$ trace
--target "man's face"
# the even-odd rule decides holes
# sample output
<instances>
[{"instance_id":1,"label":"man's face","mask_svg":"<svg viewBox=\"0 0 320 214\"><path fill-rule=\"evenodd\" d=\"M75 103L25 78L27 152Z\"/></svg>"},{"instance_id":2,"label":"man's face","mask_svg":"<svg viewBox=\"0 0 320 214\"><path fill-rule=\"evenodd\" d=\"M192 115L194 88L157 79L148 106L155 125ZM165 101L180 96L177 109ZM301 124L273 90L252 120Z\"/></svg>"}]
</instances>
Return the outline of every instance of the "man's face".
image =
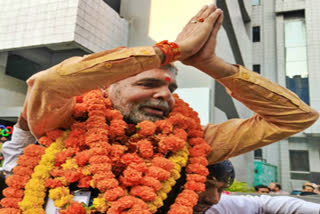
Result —
<instances>
[{"instance_id":1,"label":"man's face","mask_svg":"<svg viewBox=\"0 0 320 214\"><path fill-rule=\"evenodd\" d=\"M271 191L267 188L259 188L258 191L255 192L260 193L266 194L267 192L267 194Z\"/></svg>"},{"instance_id":2,"label":"man's face","mask_svg":"<svg viewBox=\"0 0 320 214\"><path fill-rule=\"evenodd\" d=\"M273 192L277 192L278 190L278 188L277 188L275 183L270 183L268 187L269 187L269 189Z\"/></svg>"},{"instance_id":3,"label":"man's face","mask_svg":"<svg viewBox=\"0 0 320 214\"><path fill-rule=\"evenodd\" d=\"M228 185L224 182L214 180L210 179L207 179L206 182L206 186L205 191L199 194L199 199L197 204L193 209L193 213L196 214L201 214L203 213L213 205L218 203L220 199L222 191L227 188L228 188Z\"/></svg>"},{"instance_id":4,"label":"man's face","mask_svg":"<svg viewBox=\"0 0 320 214\"><path fill-rule=\"evenodd\" d=\"M168 115L174 105L174 99L172 94L177 87L175 74L170 71L158 68L159 69L154 69L143 72L137 75L123 80L111 85L107 91L115 109L119 110L123 115L125 120L130 123L138 123L144 120L156 121L162 119Z\"/></svg>"},{"instance_id":5,"label":"man's face","mask_svg":"<svg viewBox=\"0 0 320 214\"><path fill-rule=\"evenodd\" d=\"M306 185L305 185L302 191L305 192L314 192L314 188L312 186Z\"/></svg>"}]
</instances>

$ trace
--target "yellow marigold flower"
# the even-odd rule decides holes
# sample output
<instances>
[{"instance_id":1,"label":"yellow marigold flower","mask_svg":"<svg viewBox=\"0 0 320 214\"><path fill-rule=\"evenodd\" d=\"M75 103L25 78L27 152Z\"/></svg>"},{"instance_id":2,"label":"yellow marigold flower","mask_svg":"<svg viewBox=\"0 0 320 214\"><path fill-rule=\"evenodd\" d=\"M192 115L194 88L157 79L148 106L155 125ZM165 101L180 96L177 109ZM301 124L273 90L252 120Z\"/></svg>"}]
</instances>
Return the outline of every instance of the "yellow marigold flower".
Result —
<instances>
[{"instance_id":1,"label":"yellow marigold flower","mask_svg":"<svg viewBox=\"0 0 320 214\"><path fill-rule=\"evenodd\" d=\"M30 196L36 197L40 197L44 198L46 196L46 192L42 191L32 190L28 189L26 190L25 190L24 194Z\"/></svg>"},{"instance_id":2,"label":"yellow marigold flower","mask_svg":"<svg viewBox=\"0 0 320 214\"><path fill-rule=\"evenodd\" d=\"M79 169L77 168L79 168L77 164L76 163L75 159L69 159L71 158L67 159L65 163L60 166L65 170Z\"/></svg>"},{"instance_id":3,"label":"yellow marigold flower","mask_svg":"<svg viewBox=\"0 0 320 214\"><path fill-rule=\"evenodd\" d=\"M31 196L25 196L23 200L24 201L19 202L19 205L20 209L24 211L30 209L34 208L38 208L42 207L42 206L44 203L44 198L37 197Z\"/></svg>"},{"instance_id":4,"label":"yellow marigold flower","mask_svg":"<svg viewBox=\"0 0 320 214\"><path fill-rule=\"evenodd\" d=\"M166 181L172 186L174 186L176 184L176 180L172 177L171 177Z\"/></svg>"},{"instance_id":5,"label":"yellow marigold flower","mask_svg":"<svg viewBox=\"0 0 320 214\"><path fill-rule=\"evenodd\" d=\"M174 168L172 169L177 171L180 172L181 172L181 166L179 164L175 164Z\"/></svg>"},{"instance_id":6,"label":"yellow marigold flower","mask_svg":"<svg viewBox=\"0 0 320 214\"><path fill-rule=\"evenodd\" d=\"M151 213L155 213L157 211L157 207L153 204L151 203L146 204L148 205L148 209Z\"/></svg>"},{"instance_id":7,"label":"yellow marigold flower","mask_svg":"<svg viewBox=\"0 0 320 214\"><path fill-rule=\"evenodd\" d=\"M96 197L98 198L94 198L93 201L93 205L96 209L98 211L102 213L103 213L107 210L108 206L108 205L104 198L100 197Z\"/></svg>"},{"instance_id":8,"label":"yellow marigold flower","mask_svg":"<svg viewBox=\"0 0 320 214\"><path fill-rule=\"evenodd\" d=\"M161 191L166 192L164 193L169 193L171 190L172 189L170 183L166 182L164 183L163 183Z\"/></svg>"},{"instance_id":9,"label":"yellow marigold flower","mask_svg":"<svg viewBox=\"0 0 320 214\"><path fill-rule=\"evenodd\" d=\"M65 196L70 194L70 192L69 188L65 187L59 187L49 190L49 198L53 199L51 200L56 200L61 198Z\"/></svg>"},{"instance_id":10,"label":"yellow marigold flower","mask_svg":"<svg viewBox=\"0 0 320 214\"><path fill-rule=\"evenodd\" d=\"M67 185L68 184L65 177L56 177L58 178L54 178L61 181L63 185Z\"/></svg>"},{"instance_id":11,"label":"yellow marigold flower","mask_svg":"<svg viewBox=\"0 0 320 214\"><path fill-rule=\"evenodd\" d=\"M45 191L45 181L39 179L33 178L29 180L25 187L26 190L41 191Z\"/></svg>"},{"instance_id":12,"label":"yellow marigold flower","mask_svg":"<svg viewBox=\"0 0 320 214\"><path fill-rule=\"evenodd\" d=\"M87 165L86 166L82 168L82 173L85 175L91 175L91 171L90 173L89 168L91 166Z\"/></svg>"},{"instance_id":13,"label":"yellow marigold flower","mask_svg":"<svg viewBox=\"0 0 320 214\"><path fill-rule=\"evenodd\" d=\"M155 198L152 202L152 204L156 206L158 208L162 206L163 206L163 199L162 201L161 197L158 196L156 197Z\"/></svg>"},{"instance_id":14,"label":"yellow marigold flower","mask_svg":"<svg viewBox=\"0 0 320 214\"><path fill-rule=\"evenodd\" d=\"M54 204L56 207L60 207L61 208L65 206L67 204L71 203L73 198L73 195L67 195L63 197L62 197L58 200L54 200Z\"/></svg>"},{"instance_id":15,"label":"yellow marigold flower","mask_svg":"<svg viewBox=\"0 0 320 214\"><path fill-rule=\"evenodd\" d=\"M158 196L163 200L165 200L167 198L167 194L163 191L161 190L157 192L157 196Z\"/></svg>"},{"instance_id":16,"label":"yellow marigold flower","mask_svg":"<svg viewBox=\"0 0 320 214\"><path fill-rule=\"evenodd\" d=\"M36 214L34 213L39 214L45 214L45 212L43 208L33 208L32 210L32 208L28 210L23 212L23 214Z\"/></svg>"},{"instance_id":17,"label":"yellow marigold flower","mask_svg":"<svg viewBox=\"0 0 320 214\"><path fill-rule=\"evenodd\" d=\"M175 180L179 179L181 175L180 176L180 172L175 169L173 169L171 173L171 174Z\"/></svg>"}]
</instances>

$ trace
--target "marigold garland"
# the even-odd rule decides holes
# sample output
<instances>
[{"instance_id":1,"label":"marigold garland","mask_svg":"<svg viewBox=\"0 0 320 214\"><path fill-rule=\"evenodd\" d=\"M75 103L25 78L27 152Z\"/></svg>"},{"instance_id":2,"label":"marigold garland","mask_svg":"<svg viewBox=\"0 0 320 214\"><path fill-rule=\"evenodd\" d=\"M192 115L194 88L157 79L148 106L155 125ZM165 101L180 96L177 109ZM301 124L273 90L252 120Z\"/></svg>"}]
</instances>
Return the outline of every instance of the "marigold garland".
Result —
<instances>
[{"instance_id":1,"label":"marigold garland","mask_svg":"<svg viewBox=\"0 0 320 214\"><path fill-rule=\"evenodd\" d=\"M175 213L191 213L198 200L198 192L204 191L204 183L208 174L206 156L210 152L210 147L203 139L203 134L197 114L185 103L175 95L176 104L168 118L155 122L143 121L135 126L124 121L120 112L113 109L110 99L104 98L100 90L94 90L84 95L77 97L73 115L74 119L69 131L55 130L48 132L39 141L40 145L32 145L25 148L24 153L18 160L18 165L13 169L14 174L6 179L8 186L4 191L6 198L2 199L0 213L45 213L43 208L46 191L49 190L49 196L60 209L60 214L98 212L112 214L118 214L124 211L128 213L155 213L162 204L180 176L181 168L186 167L187 178L183 190L177 197L174 204L170 206L169 214ZM69 187L72 183L80 188L92 188L99 192L91 207L87 207L75 201Z\"/></svg>"}]
</instances>

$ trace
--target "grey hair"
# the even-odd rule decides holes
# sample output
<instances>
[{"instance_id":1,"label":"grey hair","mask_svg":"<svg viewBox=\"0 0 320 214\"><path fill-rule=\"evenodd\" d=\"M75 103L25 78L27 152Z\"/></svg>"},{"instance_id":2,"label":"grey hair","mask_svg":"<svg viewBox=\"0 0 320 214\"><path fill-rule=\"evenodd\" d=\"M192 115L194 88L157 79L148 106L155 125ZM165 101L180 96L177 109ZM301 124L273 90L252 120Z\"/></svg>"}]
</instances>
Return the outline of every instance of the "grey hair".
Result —
<instances>
[{"instance_id":1,"label":"grey hair","mask_svg":"<svg viewBox=\"0 0 320 214\"><path fill-rule=\"evenodd\" d=\"M178 74L178 70L176 66L172 63L168 63L170 64L167 64L163 66L159 67L161 68L159 69L168 70L172 72L176 75Z\"/></svg>"}]
</instances>

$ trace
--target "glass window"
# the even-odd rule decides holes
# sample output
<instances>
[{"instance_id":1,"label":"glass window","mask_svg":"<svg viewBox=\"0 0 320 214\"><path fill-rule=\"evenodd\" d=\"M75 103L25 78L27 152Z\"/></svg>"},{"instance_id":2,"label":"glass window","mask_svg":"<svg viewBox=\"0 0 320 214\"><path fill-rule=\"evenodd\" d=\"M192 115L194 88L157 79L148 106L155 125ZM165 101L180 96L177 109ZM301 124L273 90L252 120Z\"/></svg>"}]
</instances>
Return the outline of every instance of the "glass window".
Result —
<instances>
[{"instance_id":1,"label":"glass window","mask_svg":"<svg viewBox=\"0 0 320 214\"><path fill-rule=\"evenodd\" d=\"M260 5L260 0L252 0L252 5Z\"/></svg>"},{"instance_id":2,"label":"glass window","mask_svg":"<svg viewBox=\"0 0 320 214\"><path fill-rule=\"evenodd\" d=\"M254 158L257 159L262 159L263 157L262 153L262 149L258 149L254 151Z\"/></svg>"},{"instance_id":3,"label":"glass window","mask_svg":"<svg viewBox=\"0 0 320 214\"><path fill-rule=\"evenodd\" d=\"M254 26L252 29L252 38L253 42L260 42L260 26Z\"/></svg>"},{"instance_id":4,"label":"glass window","mask_svg":"<svg viewBox=\"0 0 320 214\"><path fill-rule=\"evenodd\" d=\"M254 64L253 67L253 71L259 73L260 75L260 70L261 68L260 64Z\"/></svg>"},{"instance_id":5,"label":"glass window","mask_svg":"<svg viewBox=\"0 0 320 214\"><path fill-rule=\"evenodd\" d=\"M308 151L296 150L289 150L290 166L290 170L293 171L301 171L308 172L310 171L309 162L309 156Z\"/></svg>"},{"instance_id":6,"label":"glass window","mask_svg":"<svg viewBox=\"0 0 320 214\"><path fill-rule=\"evenodd\" d=\"M305 22L304 18L286 18L285 21L285 59L286 81L286 87L294 92L305 102L309 105L309 88L308 73L307 56L306 35Z\"/></svg>"}]
</instances>

